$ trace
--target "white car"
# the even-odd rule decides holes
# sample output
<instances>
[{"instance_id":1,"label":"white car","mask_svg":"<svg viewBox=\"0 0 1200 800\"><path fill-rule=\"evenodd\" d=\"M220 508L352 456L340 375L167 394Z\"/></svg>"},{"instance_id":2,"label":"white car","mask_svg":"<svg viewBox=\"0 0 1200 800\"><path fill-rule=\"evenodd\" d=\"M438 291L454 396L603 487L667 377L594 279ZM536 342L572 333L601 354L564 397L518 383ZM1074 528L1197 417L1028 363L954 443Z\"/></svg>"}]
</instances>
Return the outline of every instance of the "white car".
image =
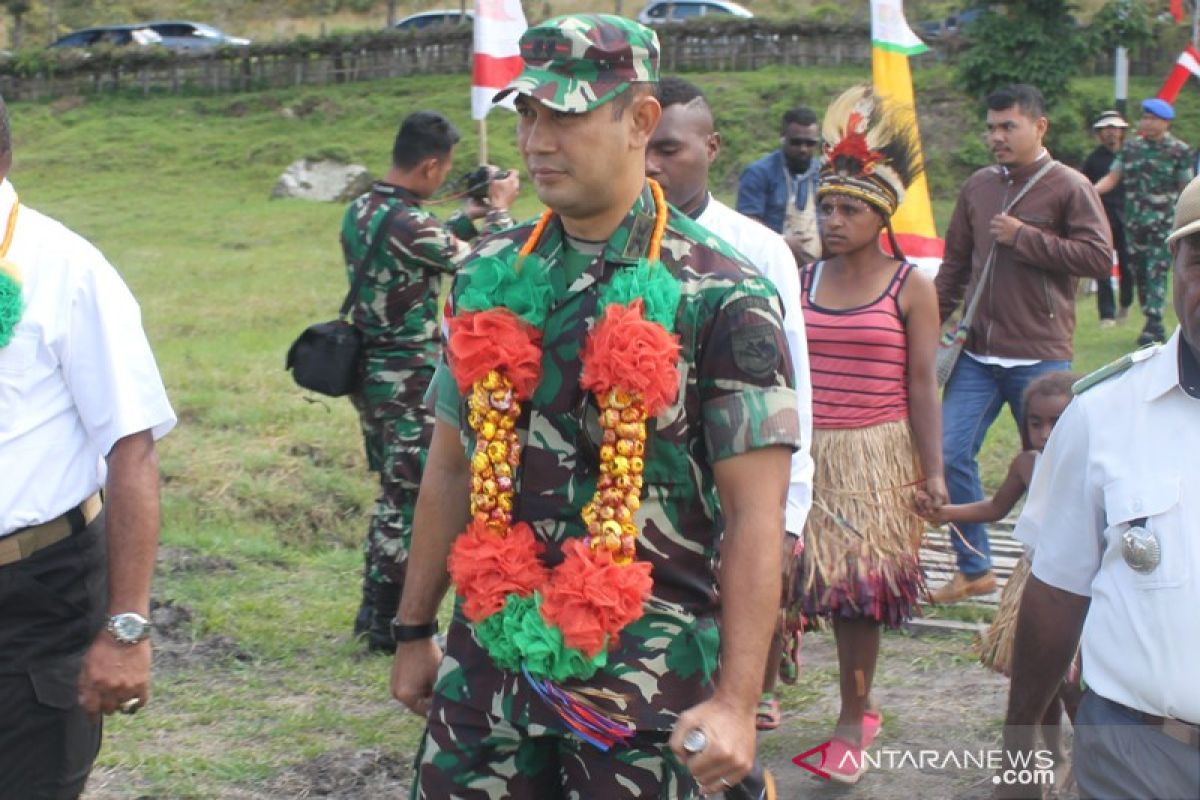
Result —
<instances>
[{"instance_id":1,"label":"white car","mask_svg":"<svg viewBox=\"0 0 1200 800\"><path fill-rule=\"evenodd\" d=\"M694 18L712 16L727 16L743 18L754 18L752 12L736 3L725 0L651 0L638 15L638 21L647 25L655 25L689 20Z\"/></svg>"}]
</instances>

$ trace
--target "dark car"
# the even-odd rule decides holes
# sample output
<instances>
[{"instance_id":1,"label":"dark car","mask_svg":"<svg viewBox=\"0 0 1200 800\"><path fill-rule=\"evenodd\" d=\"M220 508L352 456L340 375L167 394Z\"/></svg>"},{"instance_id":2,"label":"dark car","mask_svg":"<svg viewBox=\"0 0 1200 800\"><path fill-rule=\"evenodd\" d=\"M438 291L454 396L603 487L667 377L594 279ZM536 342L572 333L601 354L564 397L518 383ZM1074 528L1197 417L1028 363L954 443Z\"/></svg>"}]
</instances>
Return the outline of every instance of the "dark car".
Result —
<instances>
[{"instance_id":1,"label":"dark car","mask_svg":"<svg viewBox=\"0 0 1200 800\"><path fill-rule=\"evenodd\" d=\"M161 37L163 47L174 50L209 50L224 46L244 46L250 44L250 39L232 36L211 25L189 21L169 20L147 22L144 26L153 30Z\"/></svg>"},{"instance_id":2,"label":"dark car","mask_svg":"<svg viewBox=\"0 0 1200 800\"><path fill-rule=\"evenodd\" d=\"M162 39L160 35L145 25L111 25L82 29L63 36L50 44L49 48L59 49L66 48L88 48L102 46L152 46L162 44Z\"/></svg>"},{"instance_id":3,"label":"dark car","mask_svg":"<svg viewBox=\"0 0 1200 800\"><path fill-rule=\"evenodd\" d=\"M474 18L473 12L454 9L444 9L421 12L408 16L395 23L394 28L401 30L422 30L437 27L460 25L473 26Z\"/></svg>"}]
</instances>

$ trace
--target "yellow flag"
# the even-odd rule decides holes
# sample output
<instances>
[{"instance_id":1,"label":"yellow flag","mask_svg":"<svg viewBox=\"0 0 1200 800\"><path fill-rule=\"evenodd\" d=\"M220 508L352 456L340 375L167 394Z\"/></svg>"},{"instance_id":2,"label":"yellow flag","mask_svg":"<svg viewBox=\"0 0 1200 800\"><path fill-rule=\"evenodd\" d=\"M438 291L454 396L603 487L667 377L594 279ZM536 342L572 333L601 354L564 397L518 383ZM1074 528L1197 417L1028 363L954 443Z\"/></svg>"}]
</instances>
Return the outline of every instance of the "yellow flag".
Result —
<instances>
[{"instance_id":1,"label":"yellow flag","mask_svg":"<svg viewBox=\"0 0 1200 800\"><path fill-rule=\"evenodd\" d=\"M904 16L902 0L871 0L873 85L877 94L889 97L900 104L915 107L909 57L929 50L910 28ZM943 257L944 243L937 236L926 178L922 173L907 190L904 201L893 217L893 227L899 244L908 260L929 271L935 272Z\"/></svg>"}]
</instances>

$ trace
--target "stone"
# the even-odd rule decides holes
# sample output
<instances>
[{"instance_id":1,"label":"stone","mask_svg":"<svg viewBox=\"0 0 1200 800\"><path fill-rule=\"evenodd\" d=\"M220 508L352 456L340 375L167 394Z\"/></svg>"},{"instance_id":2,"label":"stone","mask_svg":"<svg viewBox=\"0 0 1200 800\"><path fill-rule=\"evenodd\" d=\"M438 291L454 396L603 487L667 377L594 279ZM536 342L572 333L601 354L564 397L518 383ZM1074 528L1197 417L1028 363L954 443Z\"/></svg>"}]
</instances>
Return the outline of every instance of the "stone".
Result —
<instances>
[{"instance_id":1,"label":"stone","mask_svg":"<svg viewBox=\"0 0 1200 800\"><path fill-rule=\"evenodd\" d=\"M330 160L316 160L307 158L292 162L277 181L270 198L297 198L316 201L333 202L347 202L369 190L373 182L372 177L365 166L357 164L348 164Z\"/></svg>"}]
</instances>

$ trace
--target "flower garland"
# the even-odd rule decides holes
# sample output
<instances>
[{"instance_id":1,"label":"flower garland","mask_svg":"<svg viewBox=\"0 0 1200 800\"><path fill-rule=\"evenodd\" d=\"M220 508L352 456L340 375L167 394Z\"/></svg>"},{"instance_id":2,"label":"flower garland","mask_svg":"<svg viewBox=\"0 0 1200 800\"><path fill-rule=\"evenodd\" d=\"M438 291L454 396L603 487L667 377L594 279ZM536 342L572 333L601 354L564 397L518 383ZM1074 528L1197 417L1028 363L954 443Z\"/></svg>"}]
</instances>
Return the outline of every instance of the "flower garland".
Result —
<instances>
[{"instance_id":1,"label":"flower garland","mask_svg":"<svg viewBox=\"0 0 1200 800\"><path fill-rule=\"evenodd\" d=\"M637 513L642 489L647 420L674 402L678 389L678 338L672 333L680 285L658 260L668 210L659 185L649 180L657 217L646 259L617 272L600 293L600 317L584 344L581 386L595 394L603 432L596 492L581 512L588 536L565 542L563 562L551 570L540 561L544 548L526 522L513 523L512 509L521 448L515 427L524 403L533 396L541 376L541 333L553 296L547 263L533 253L552 216L547 210L515 258L478 258L457 303L459 312L449 320L448 362L457 384L468 399L468 423L477 436L471 460L470 522L453 545L447 564L477 638L500 668L524 673L572 727L598 746L623 736L568 699L552 683L592 677L605 663L623 628L640 617L651 588L650 564L636 560Z\"/></svg>"}]
</instances>

